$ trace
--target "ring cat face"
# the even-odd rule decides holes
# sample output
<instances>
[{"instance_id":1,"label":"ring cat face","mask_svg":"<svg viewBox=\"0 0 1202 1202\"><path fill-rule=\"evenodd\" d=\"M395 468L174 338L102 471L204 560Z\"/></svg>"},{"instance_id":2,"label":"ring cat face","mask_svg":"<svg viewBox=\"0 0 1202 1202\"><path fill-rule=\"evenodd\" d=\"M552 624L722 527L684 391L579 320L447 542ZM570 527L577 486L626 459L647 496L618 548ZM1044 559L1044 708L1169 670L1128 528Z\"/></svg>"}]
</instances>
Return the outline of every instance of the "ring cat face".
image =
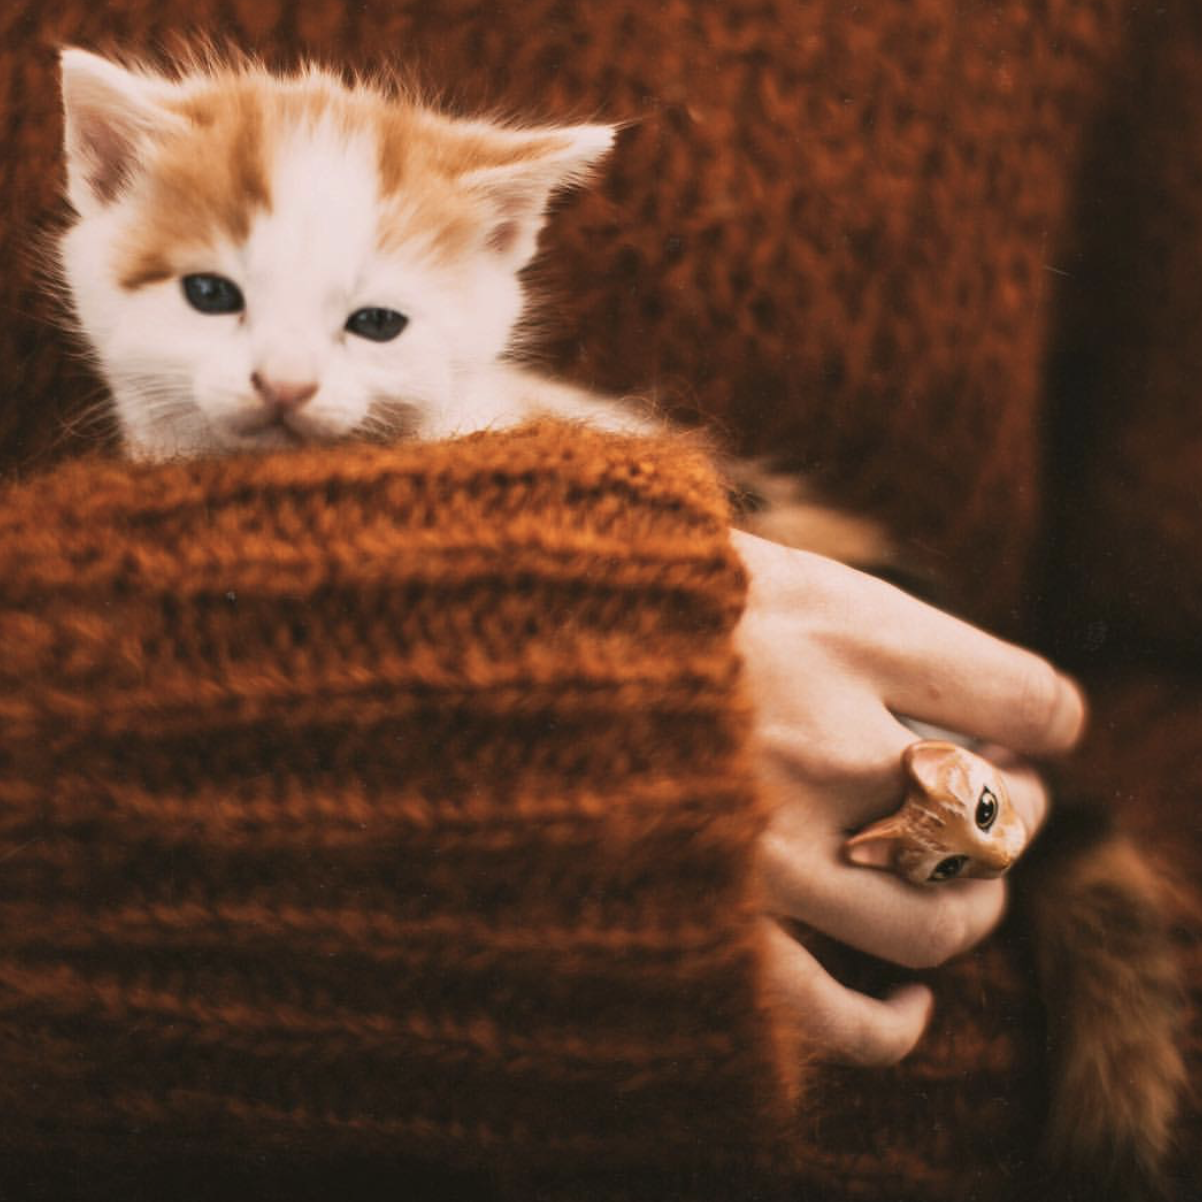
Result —
<instances>
[{"instance_id":1,"label":"ring cat face","mask_svg":"<svg viewBox=\"0 0 1202 1202\"><path fill-rule=\"evenodd\" d=\"M952 743L930 740L909 745L902 757L910 788L900 809L852 836L845 844L847 856L855 863L892 869L915 884L933 884L962 877L989 878L1004 874L1027 846L1028 834L1008 795L1002 776L990 762Z\"/></svg>"},{"instance_id":2,"label":"ring cat face","mask_svg":"<svg viewBox=\"0 0 1202 1202\"><path fill-rule=\"evenodd\" d=\"M394 437L446 426L445 409L463 402L465 380L492 367L509 344L523 305L518 274L532 256L550 195L584 178L612 144L613 129L595 124L537 130L449 118L408 98L312 68L287 78L252 65L210 65L173 78L127 68L77 49L62 54L68 194L78 218L61 241L62 266L80 324L109 382L128 451L143 457L261 448L355 436Z\"/></svg>"}]
</instances>

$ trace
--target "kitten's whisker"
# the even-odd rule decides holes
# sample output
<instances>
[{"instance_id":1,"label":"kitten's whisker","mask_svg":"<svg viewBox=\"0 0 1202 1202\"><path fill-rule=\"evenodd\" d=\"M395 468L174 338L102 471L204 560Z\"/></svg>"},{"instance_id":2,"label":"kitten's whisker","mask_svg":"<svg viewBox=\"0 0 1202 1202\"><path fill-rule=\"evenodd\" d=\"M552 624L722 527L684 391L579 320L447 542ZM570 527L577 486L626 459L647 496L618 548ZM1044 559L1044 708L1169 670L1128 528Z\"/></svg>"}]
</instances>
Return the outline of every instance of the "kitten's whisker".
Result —
<instances>
[{"instance_id":1,"label":"kitten's whisker","mask_svg":"<svg viewBox=\"0 0 1202 1202\"><path fill-rule=\"evenodd\" d=\"M354 429L353 434L373 442L389 442L414 435L418 413L415 406L408 402L393 397L377 396L372 401L367 413Z\"/></svg>"},{"instance_id":2,"label":"kitten's whisker","mask_svg":"<svg viewBox=\"0 0 1202 1202\"><path fill-rule=\"evenodd\" d=\"M116 417L107 390L98 386L86 394L67 412L62 414L53 435L48 441L44 449L46 454L53 457L73 443L82 443L90 446L111 444L117 440L118 432Z\"/></svg>"}]
</instances>

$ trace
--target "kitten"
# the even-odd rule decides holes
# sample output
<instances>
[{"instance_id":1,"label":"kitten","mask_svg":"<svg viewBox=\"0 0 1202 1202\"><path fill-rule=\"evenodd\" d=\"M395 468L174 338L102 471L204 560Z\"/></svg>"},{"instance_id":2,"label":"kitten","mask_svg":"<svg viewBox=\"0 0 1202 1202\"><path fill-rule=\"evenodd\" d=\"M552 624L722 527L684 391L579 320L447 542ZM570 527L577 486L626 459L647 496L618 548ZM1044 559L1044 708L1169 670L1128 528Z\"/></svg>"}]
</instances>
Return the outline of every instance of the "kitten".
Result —
<instances>
[{"instance_id":1,"label":"kitten","mask_svg":"<svg viewBox=\"0 0 1202 1202\"><path fill-rule=\"evenodd\" d=\"M62 56L69 200L80 217L61 241L63 266L81 325L109 384L126 449L138 458L263 449L367 435L437 438L553 414L616 430L649 430L653 423L631 409L537 377L503 360L523 306L519 273L531 258L550 194L585 178L613 143L614 128L593 124L538 130L446 118L405 98L388 99L368 87L350 88L315 68L285 81L249 64L194 73L174 82L70 48Z\"/></svg>"},{"instance_id":2,"label":"kitten","mask_svg":"<svg viewBox=\"0 0 1202 1202\"><path fill-rule=\"evenodd\" d=\"M77 217L61 240L61 263L83 334L109 384L126 449L139 459L254 450L352 438L436 438L553 415L620 432L661 428L651 413L539 377L506 359L522 314L521 270L532 258L551 194L586 179L612 146L614 129L597 123L538 129L447 117L405 96L343 82L316 67L280 78L254 64L198 64L175 79L69 48L62 56L68 195ZM1134 1189L1158 1178L1185 1072L1176 1044L1181 1012L1177 977L1156 881L1137 854L1104 833L1091 844L1048 857L1025 896L1048 997L1056 1003L1059 1073L1052 1090L1051 1156L1073 1173ZM740 523L771 538L862 565L888 558L888 542L873 525L809 502L798 482L746 465L739 473L767 503Z\"/></svg>"},{"instance_id":3,"label":"kitten","mask_svg":"<svg viewBox=\"0 0 1202 1202\"><path fill-rule=\"evenodd\" d=\"M506 356L519 338L524 304L520 273L533 257L550 196L587 178L612 145L616 128L598 123L541 129L449 118L409 98L345 84L317 68L283 79L249 63L199 68L177 80L123 67L80 49L61 55L69 200L79 217L61 239L60 258L80 327L109 386L125 450L134 459L257 450L358 437L435 439L552 416L616 432L650 432L664 427L648 408L591 393L523 369ZM860 563L887 563L887 545L873 524L810 501L800 481L745 462L738 467L736 496L759 501L740 524L758 533Z\"/></svg>"}]
</instances>

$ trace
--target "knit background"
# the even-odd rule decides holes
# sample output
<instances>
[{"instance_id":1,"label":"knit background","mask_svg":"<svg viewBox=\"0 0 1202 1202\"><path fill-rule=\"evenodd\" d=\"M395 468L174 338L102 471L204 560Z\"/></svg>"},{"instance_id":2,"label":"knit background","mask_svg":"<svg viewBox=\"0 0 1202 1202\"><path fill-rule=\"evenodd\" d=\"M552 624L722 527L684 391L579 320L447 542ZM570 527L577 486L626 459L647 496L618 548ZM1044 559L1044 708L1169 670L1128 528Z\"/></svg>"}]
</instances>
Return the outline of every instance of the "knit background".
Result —
<instances>
[{"instance_id":1,"label":"knit background","mask_svg":"<svg viewBox=\"0 0 1202 1202\"><path fill-rule=\"evenodd\" d=\"M885 518L918 567L940 574L948 598L991 623L1014 622L1041 497L1039 409L1050 322L1084 131L1102 95L1122 34L1117 0L1055 0L1039 5L896 0L851 7L839 0L740 0L719 4L541 1L513 5L447 0L287 3L282 0L120 0L101 6L70 0L14 0L0 16L0 122L8 148L0 180L15 206L0 252L27 265L3 284L16 320L2 331L0 389L32 399L2 415L8 458L37 456L62 430L57 417L97 391L49 333L28 271L30 233L58 209L61 181L55 47L65 41L156 52L178 30L230 37L280 63L308 51L342 64L401 63L460 108L494 107L554 119L602 116L629 122L598 190L567 200L549 235L542 279L546 364L590 386L655 394L678 416L715 422L739 447L805 466L840 502ZM976 552L985 541L993 551L987 568Z\"/></svg>"},{"instance_id":2,"label":"knit background","mask_svg":"<svg viewBox=\"0 0 1202 1202\"><path fill-rule=\"evenodd\" d=\"M1202 34L1189 0L1137 5L1110 0L805 2L492 4L431 1L144 0L13 0L0 8L0 178L10 209L0 235L7 270L0 284L0 453L7 468L34 466L93 445L97 432L74 418L99 393L38 287L36 237L58 213L61 174L54 52L60 42L156 49L177 29L230 37L283 63L308 50L339 63L401 62L466 109L489 103L543 116L631 119L599 188L561 202L536 279L547 295L546 364L588 385L657 393L679 416L714 420L738 446L807 467L838 500L884 519L917 565L941 578L945 597L987 623L1040 635L1099 689L1092 741L1064 785L1109 802L1187 883L1199 880L1202 700L1196 675L1199 426L1196 406ZM191 590L189 640L173 643L171 613L119 590L125 625L48 605L42 628L31 617L73 574L9 600L13 662L73 674L71 687L34 694L9 675L9 700L29 737L7 745L42 791L13 797L9 905L68 898L44 939L76 974L125 963L172 985L144 997L220 995L223 956L183 955L180 914L197 940L250 932L252 910L208 914L186 891L215 847L222 882L250 880L225 832L280 796L350 843L331 864L297 863L297 882L320 883L335 903L354 888L341 857L359 855L379 890L379 850L335 814L313 814L308 792L268 772L284 737L306 781L328 782L405 746L356 743L358 723L387 720L365 700L340 711L307 690L323 663L299 601L347 566L314 549L310 565L284 545L307 531L283 504L279 560L236 588L213 587L223 565L183 556L176 517L150 522L157 559ZM1037 1199L1042 1185L1030 1166L1044 1107L1043 1027L1021 928L1012 926L980 951L932 977L940 1005L931 1038L896 1072L826 1071L801 1131L807 1197ZM33 1087L38 1064L78 1073L77 1048L113 1045L88 1089L129 1090L177 1062L146 1050L169 1029L187 1051L177 1070L245 1091L253 1072L219 1050L230 1016L199 1011L130 1024L95 1012L81 1025L75 979L53 978L69 1008L45 1020L39 1059L17 1046L6 1112L27 1116L69 1180L40 1162L19 1180L49 1198L97 1195L85 1135L65 1128ZM202 1101L186 1096L165 1127L141 1111L91 1113L87 1124L114 1123L143 1156L112 1196L184 1197L209 1145L258 1126L266 1181L325 1198L330 1180L358 1182L365 1197L396 1184L364 1148L335 1155L319 1123L323 1172L311 1180L293 1165L310 1136L279 1140L281 1100L329 1096L331 1073L307 1068L278 1079L263 1109L196 1125ZM118 817L137 837L108 846L87 874L103 893L77 901L52 876L90 847L85 824L53 838L39 807L98 805L54 782L32 732L79 723L82 707L99 726L59 749L84 770L137 781ZM315 724L343 722L338 743L248 729L214 761L209 738L189 743L191 691L220 646L225 664L203 720L216 721L239 674L247 627L285 665L269 701ZM337 942L368 961L397 934L309 910L256 936L270 957ZM180 704L154 735L161 778L140 782L122 730L152 665ZM467 736L435 721L421 772L452 796L496 768L483 760L461 779L450 767ZM305 988L360 1016L382 987L373 961L363 1000L321 965L306 965ZM702 1134L735 1141L728 1094L709 1086L691 1101ZM372 677L378 662L332 615L333 668ZM1193 883L1180 893L1181 945L1195 987L1202 983ZM263 511L232 496L221 510L230 548L256 536ZM1196 1098L1181 1127L1181 1197L1201 1176ZM362 1106L389 1116L387 1061L363 1065ZM22 972L38 955L33 911L11 913ZM330 512L355 547L362 513L336 488ZM51 524L27 508L7 545L14 553ZM102 479L123 496L125 473L63 477L89 497ZM140 916L121 899L134 886L175 920ZM285 993L286 973L265 985L264 1005L307 1007ZM149 1185L148 1146L175 1172L170 1185ZM882 974L837 949L822 949L846 974ZM131 951L151 927L167 968ZM190 787L209 818L163 803ZM65 488L52 511L64 532L78 497ZM250 716L263 699L236 687L233 713ZM429 514L444 485L404 496ZM228 1161L262 1185L241 1144ZM218 804L231 778L259 783ZM443 674L464 668L432 654L424 666ZM541 748L546 729L525 728L523 748ZM1196 1077L1202 1043L1195 1021L1189 1046ZM90 1096L61 1076L57 1098ZM76 524L76 547L105 548Z\"/></svg>"}]
</instances>

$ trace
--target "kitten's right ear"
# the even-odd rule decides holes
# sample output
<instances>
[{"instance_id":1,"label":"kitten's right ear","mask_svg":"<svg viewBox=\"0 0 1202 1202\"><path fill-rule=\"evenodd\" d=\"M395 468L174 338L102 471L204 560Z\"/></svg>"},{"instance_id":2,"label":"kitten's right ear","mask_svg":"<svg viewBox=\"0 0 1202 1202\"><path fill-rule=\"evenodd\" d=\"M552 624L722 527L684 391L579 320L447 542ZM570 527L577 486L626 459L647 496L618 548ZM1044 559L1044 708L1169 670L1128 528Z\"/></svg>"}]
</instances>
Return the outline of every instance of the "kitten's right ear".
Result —
<instances>
[{"instance_id":1,"label":"kitten's right ear","mask_svg":"<svg viewBox=\"0 0 1202 1202\"><path fill-rule=\"evenodd\" d=\"M484 141L476 137L476 152L484 161L462 175L465 183L486 204L490 228L486 240L487 248L507 261L516 271L532 258L550 197L557 191L583 182L612 146L616 130L611 125L587 124L556 128L524 130L493 129Z\"/></svg>"},{"instance_id":2,"label":"kitten's right ear","mask_svg":"<svg viewBox=\"0 0 1202 1202\"><path fill-rule=\"evenodd\" d=\"M165 94L171 84L132 72L100 56L76 47L63 48L60 56L69 200L81 216L104 207L117 198L135 171L141 151L150 135L181 119L164 105Z\"/></svg>"}]
</instances>

